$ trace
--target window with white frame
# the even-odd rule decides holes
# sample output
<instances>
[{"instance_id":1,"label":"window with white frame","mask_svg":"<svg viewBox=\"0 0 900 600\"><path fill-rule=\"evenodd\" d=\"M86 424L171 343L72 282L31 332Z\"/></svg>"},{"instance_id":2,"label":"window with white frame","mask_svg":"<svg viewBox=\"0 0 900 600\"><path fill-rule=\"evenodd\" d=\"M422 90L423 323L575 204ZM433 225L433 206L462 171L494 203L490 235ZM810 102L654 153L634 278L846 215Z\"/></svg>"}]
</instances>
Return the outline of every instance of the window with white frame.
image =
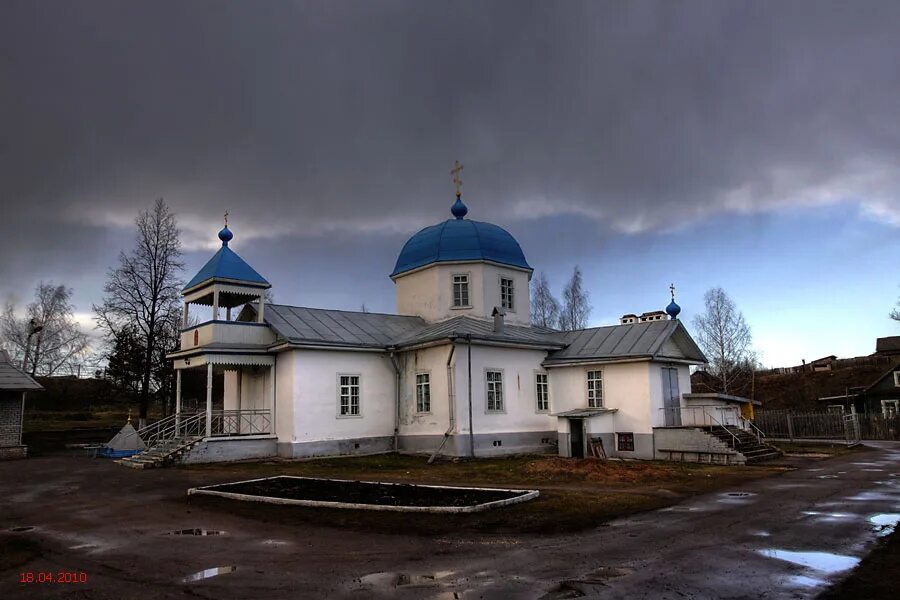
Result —
<instances>
[{"instance_id":1,"label":"window with white frame","mask_svg":"<svg viewBox=\"0 0 900 600\"><path fill-rule=\"evenodd\" d=\"M888 400L881 400L882 410L883 416L886 418L890 418L897 417L900 413L900 400L894 399Z\"/></svg>"},{"instance_id":2,"label":"window with white frame","mask_svg":"<svg viewBox=\"0 0 900 600\"><path fill-rule=\"evenodd\" d=\"M587 404L589 408L603 408L602 378L602 372L599 370L587 371Z\"/></svg>"},{"instance_id":3,"label":"window with white frame","mask_svg":"<svg viewBox=\"0 0 900 600\"><path fill-rule=\"evenodd\" d=\"M500 296L502 309L503 308L510 311L514 311L514 281L510 278L500 277Z\"/></svg>"},{"instance_id":4,"label":"window with white frame","mask_svg":"<svg viewBox=\"0 0 900 600\"><path fill-rule=\"evenodd\" d=\"M489 412L502 412L504 409L503 386L502 381L502 371L488 370L486 373L487 401L486 410Z\"/></svg>"},{"instance_id":5,"label":"window with white frame","mask_svg":"<svg viewBox=\"0 0 900 600\"><path fill-rule=\"evenodd\" d=\"M360 375L339 375L339 416L360 416Z\"/></svg>"},{"instance_id":6,"label":"window with white frame","mask_svg":"<svg viewBox=\"0 0 900 600\"><path fill-rule=\"evenodd\" d=\"M549 410L549 396L548 375L545 373L535 373L536 387L536 410L540 412L545 412Z\"/></svg>"},{"instance_id":7,"label":"window with white frame","mask_svg":"<svg viewBox=\"0 0 900 600\"><path fill-rule=\"evenodd\" d=\"M452 279L453 297L453 307L466 307L470 306L469 299L469 278L468 274L454 274Z\"/></svg>"},{"instance_id":8,"label":"window with white frame","mask_svg":"<svg viewBox=\"0 0 900 600\"><path fill-rule=\"evenodd\" d=\"M893 372L894 380L894 386L896 387L900 387L900 370Z\"/></svg>"},{"instance_id":9,"label":"window with white frame","mask_svg":"<svg viewBox=\"0 0 900 600\"><path fill-rule=\"evenodd\" d=\"M430 373L416 373L416 412L421 413L431 413L430 377Z\"/></svg>"}]
</instances>

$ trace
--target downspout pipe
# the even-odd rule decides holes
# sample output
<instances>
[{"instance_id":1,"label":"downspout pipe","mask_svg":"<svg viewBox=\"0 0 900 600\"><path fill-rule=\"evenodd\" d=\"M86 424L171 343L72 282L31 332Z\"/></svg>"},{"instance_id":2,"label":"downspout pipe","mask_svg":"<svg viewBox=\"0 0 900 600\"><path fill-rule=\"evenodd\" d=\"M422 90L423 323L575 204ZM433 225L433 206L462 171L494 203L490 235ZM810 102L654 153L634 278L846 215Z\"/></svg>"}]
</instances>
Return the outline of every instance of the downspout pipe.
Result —
<instances>
[{"instance_id":1,"label":"downspout pipe","mask_svg":"<svg viewBox=\"0 0 900 600\"><path fill-rule=\"evenodd\" d=\"M440 445L432 454L426 463L432 464L436 458L441 452L455 427L455 420L454 383L452 375L453 371L452 363L455 353L455 347L456 336L449 337L451 347L446 364L448 399L448 428L444 435Z\"/></svg>"},{"instance_id":2,"label":"downspout pipe","mask_svg":"<svg viewBox=\"0 0 900 600\"><path fill-rule=\"evenodd\" d=\"M393 452L399 452L399 434L400 414L401 408L400 404L401 394L401 371L395 355L395 348L390 348L389 357L396 374L396 389L393 440Z\"/></svg>"},{"instance_id":3,"label":"downspout pipe","mask_svg":"<svg viewBox=\"0 0 900 600\"><path fill-rule=\"evenodd\" d=\"M473 459L475 455L474 433L473 414L472 391L472 357L471 334L466 334L467 344L467 360L468 382L468 405L469 427L469 437L470 455Z\"/></svg>"}]
</instances>

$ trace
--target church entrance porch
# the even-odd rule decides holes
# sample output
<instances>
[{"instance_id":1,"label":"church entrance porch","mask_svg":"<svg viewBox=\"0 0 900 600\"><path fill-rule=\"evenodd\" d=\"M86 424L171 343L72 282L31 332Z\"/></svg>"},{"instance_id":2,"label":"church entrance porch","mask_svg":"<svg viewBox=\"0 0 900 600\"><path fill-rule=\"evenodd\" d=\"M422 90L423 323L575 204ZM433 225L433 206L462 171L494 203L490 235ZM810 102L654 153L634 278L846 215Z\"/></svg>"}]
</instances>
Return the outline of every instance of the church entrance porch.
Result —
<instances>
[{"instance_id":1,"label":"church entrance porch","mask_svg":"<svg viewBox=\"0 0 900 600\"><path fill-rule=\"evenodd\" d=\"M215 462L269 457L276 454L274 430L275 364L274 357L258 354L201 354L176 360L176 413L137 431L147 447L145 451L120 462L141 468L177 463ZM205 402L193 401L184 402L184 393L187 387L187 378L202 374L205 384Z\"/></svg>"}]
</instances>

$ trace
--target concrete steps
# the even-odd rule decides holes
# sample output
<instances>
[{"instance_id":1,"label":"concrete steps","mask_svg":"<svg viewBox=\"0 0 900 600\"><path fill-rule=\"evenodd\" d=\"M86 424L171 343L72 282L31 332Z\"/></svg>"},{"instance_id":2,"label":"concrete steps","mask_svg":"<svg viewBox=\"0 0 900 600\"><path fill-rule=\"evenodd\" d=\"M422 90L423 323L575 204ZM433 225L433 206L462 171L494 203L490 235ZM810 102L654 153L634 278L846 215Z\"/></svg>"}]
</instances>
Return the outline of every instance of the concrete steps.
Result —
<instances>
[{"instance_id":1,"label":"concrete steps","mask_svg":"<svg viewBox=\"0 0 900 600\"><path fill-rule=\"evenodd\" d=\"M724 429L720 427L708 427L703 429L730 447L741 453L746 459L746 464L754 464L778 458L783 454L777 448L757 439L755 435L737 427L729 426Z\"/></svg>"},{"instance_id":2,"label":"concrete steps","mask_svg":"<svg viewBox=\"0 0 900 600\"><path fill-rule=\"evenodd\" d=\"M203 436L192 436L185 438L177 438L164 440L138 454L115 461L118 464L136 469L156 468L165 466L174 462L182 455L202 440Z\"/></svg>"}]
</instances>

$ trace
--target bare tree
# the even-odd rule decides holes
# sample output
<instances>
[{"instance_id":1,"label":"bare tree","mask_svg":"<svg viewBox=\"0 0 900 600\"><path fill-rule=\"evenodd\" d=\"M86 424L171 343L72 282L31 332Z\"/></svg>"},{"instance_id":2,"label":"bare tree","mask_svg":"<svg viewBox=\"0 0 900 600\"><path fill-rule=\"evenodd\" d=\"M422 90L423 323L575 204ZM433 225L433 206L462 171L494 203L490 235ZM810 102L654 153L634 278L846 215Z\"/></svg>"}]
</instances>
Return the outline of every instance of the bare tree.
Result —
<instances>
[{"instance_id":1,"label":"bare tree","mask_svg":"<svg viewBox=\"0 0 900 600\"><path fill-rule=\"evenodd\" d=\"M559 301L552 294L545 273L541 272L537 277L532 279L531 286L531 321L533 325L544 327L552 328L557 326L561 309Z\"/></svg>"},{"instance_id":2,"label":"bare tree","mask_svg":"<svg viewBox=\"0 0 900 600\"><path fill-rule=\"evenodd\" d=\"M900 321L900 299L898 299L896 306L897 307L893 309L889 315L890 318L897 321Z\"/></svg>"},{"instance_id":3,"label":"bare tree","mask_svg":"<svg viewBox=\"0 0 900 600\"><path fill-rule=\"evenodd\" d=\"M592 308L589 299L589 294L584 288L582 272L579 267L575 266L572 277L563 292L563 304L559 318L559 328L565 331L571 331L585 328Z\"/></svg>"},{"instance_id":4,"label":"bare tree","mask_svg":"<svg viewBox=\"0 0 900 600\"><path fill-rule=\"evenodd\" d=\"M13 304L7 304L0 320L0 332L8 349L17 363L22 363L24 369L33 375L51 376L63 370L75 374L78 364L84 360L88 350L87 336L79 328L73 317L74 306L71 301L73 290L62 285L42 281L36 286L34 301L26 306L24 313L19 314Z\"/></svg>"},{"instance_id":5,"label":"bare tree","mask_svg":"<svg viewBox=\"0 0 900 600\"><path fill-rule=\"evenodd\" d=\"M135 222L137 230L136 244L130 253L120 252L119 265L108 272L103 303L93 306L98 325L111 341L126 335L136 335L142 352L140 391L140 417L142 424L146 419L151 392L166 387L160 377L159 366L164 373L172 368L164 360L165 352L171 349L171 337L164 330L177 321L180 305L180 274L182 269L180 240L175 215L163 200L159 198L151 209L140 212Z\"/></svg>"},{"instance_id":6,"label":"bare tree","mask_svg":"<svg viewBox=\"0 0 900 600\"><path fill-rule=\"evenodd\" d=\"M758 361L751 347L752 337L750 328L733 301L722 288L718 287L707 291L704 296L705 311L694 318L693 324L698 333L698 342L709 361L706 371L714 380L714 386L718 387L717 391L728 394L734 392L734 382L750 371L756 368Z\"/></svg>"}]
</instances>

